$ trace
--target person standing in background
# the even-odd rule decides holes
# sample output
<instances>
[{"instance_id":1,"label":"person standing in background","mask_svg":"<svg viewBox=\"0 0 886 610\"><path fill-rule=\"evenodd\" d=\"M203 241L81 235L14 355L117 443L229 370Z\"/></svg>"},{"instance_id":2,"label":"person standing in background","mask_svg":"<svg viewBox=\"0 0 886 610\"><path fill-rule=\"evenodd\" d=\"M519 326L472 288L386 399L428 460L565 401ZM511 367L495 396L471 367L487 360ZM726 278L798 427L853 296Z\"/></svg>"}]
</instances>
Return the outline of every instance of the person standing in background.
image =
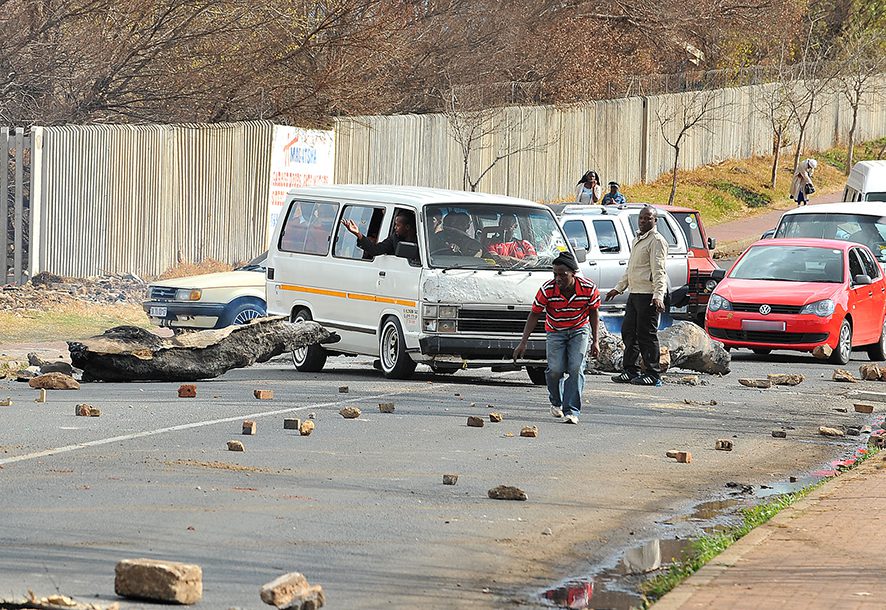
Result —
<instances>
[{"instance_id":1,"label":"person standing in background","mask_svg":"<svg viewBox=\"0 0 886 610\"><path fill-rule=\"evenodd\" d=\"M808 196L814 192L815 188L811 177L817 167L817 161L814 159L807 159L799 165L791 186L790 195L791 199L796 201L798 206L808 204Z\"/></svg>"},{"instance_id":2,"label":"person standing in background","mask_svg":"<svg viewBox=\"0 0 886 610\"><path fill-rule=\"evenodd\" d=\"M602 188L599 177L596 171L592 170L588 170L581 178L576 185L576 201L581 204L599 204L602 198Z\"/></svg>"},{"instance_id":3,"label":"person standing in background","mask_svg":"<svg viewBox=\"0 0 886 610\"><path fill-rule=\"evenodd\" d=\"M602 199L602 205L621 205L627 203L624 195L619 191L620 185L614 181L609 182L610 192L605 195Z\"/></svg>"}]
</instances>

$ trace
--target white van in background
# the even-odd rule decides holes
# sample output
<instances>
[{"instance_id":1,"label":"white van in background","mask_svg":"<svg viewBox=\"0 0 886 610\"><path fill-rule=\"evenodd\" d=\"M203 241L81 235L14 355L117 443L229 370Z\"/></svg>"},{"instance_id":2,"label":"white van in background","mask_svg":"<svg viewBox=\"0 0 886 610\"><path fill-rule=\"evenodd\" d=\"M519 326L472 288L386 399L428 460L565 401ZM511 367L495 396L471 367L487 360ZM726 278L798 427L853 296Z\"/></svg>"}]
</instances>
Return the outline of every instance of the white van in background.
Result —
<instances>
[{"instance_id":1,"label":"white van in background","mask_svg":"<svg viewBox=\"0 0 886 610\"><path fill-rule=\"evenodd\" d=\"M785 212L774 232L774 238L812 238L833 239L864 244L873 252L882 266L886 269L886 202L873 201L867 202L850 202L801 206Z\"/></svg>"},{"instance_id":2,"label":"white van in background","mask_svg":"<svg viewBox=\"0 0 886 610\"><path fill-rule=\"evenodd\" d=\"M844 190L843 201L850 202L862 202L871 201L886 202L886 160L873 160L869 161L860 161L853 166L847 179L847 183Z\"/></svg>"},{"instance_id":3,"label":"white van in background","mask_svg":"<svg viewBox=\"0 0 886 610\"><path fill-rule=\"evenodd\" d=\"M266 290L268 314L289 316L292 321L313 320L338 333L340 342L323 346L313 345L293 352L293 360L298 371L319 372L331 355L365 355L378 358L382 372L389 378L409 378L419 362L439 373L451 373L462 368L491 367L495 370L511 370L525 366L533 383L544 384L545 338L543 319L530 338L525 357L517 367L512 358L539 287L551 277L553 259L569 247L563 232L549 207L529 201L502 196L416 187L345 185L290 190L270 245L267 261ZM403 214L415 221L418 243L400 241L395 254L369 256L357 245L356 237L341 224L342 219L353 221L368 240L381 242L392 234L395 216Z\"/></svg>"}]
</instances>

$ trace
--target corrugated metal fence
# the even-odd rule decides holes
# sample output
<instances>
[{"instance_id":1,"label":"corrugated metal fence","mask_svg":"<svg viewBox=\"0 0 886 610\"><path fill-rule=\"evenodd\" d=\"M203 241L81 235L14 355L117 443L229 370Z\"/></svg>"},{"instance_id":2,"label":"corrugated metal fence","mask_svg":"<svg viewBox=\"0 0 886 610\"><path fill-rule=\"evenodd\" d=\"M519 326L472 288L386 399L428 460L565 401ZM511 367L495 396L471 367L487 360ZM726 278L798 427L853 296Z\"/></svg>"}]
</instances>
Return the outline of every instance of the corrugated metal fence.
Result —
<instances>
[{"instance_id":1,"label":"corrugated metal fence","mask_svg":"<svg viewBox=\"0 0 886 610\"><path fill-rule=\"evenodd\" d=\"M28 254L30 250L29 231L32 221L30 214L31 186L30 176L32 143L31 134L26 134L24 129L15 129L1 128L0 133L0 162L4 166L0 173L0 192L4 196L0 202L0 215L3 219L0 232L0 261L2 272L0 284L10 283L21 283L27 276Z\"/></svg>"},{"instance_id":2,"label":"corrugated metal fence","mask_svg":"<svg viewBox=\"0 0 886 610\"><path fill-rule=\"evenodd\" d=\"M36 155L34 160L35 190L32 230L33 254L30 267L32 272L45 271L71 276L130 272L155 276L181 261L199 261L209 257L230 263L260 253L266 246L270 167L273 124L267 121L232 124L147 126L109 125L33 128Z\"/></svg>"},{"instance_id":3,"label":"corrugated metal fence","mask_svg":"<svg viewBox=\"0 0 886 610\"><path fill-rule=\"evenodd\" d=\"M613 179L625 184L653 181L673 167L673 150L663 138L658 116L681 116L684 109L699 103L699 92L598 101L569 107L538 106L505 108L500 110L516 128L497 132L479 142L481 148L470 159L474 174L487 167L497 152L515 150L532 141L549 143L546 148L519 152L500 160L479 184L478 190L549 202L573 198L576 181L588 167L596 169L605 183ZM336 159L335 176L338 183L362 183L417 185L463 189L463 159L444 114L412 115L346 118L336 120ZM689 169L731 158L742 158L771 153L772 135L765 116L758 110L760 99L773 84L706 91L715 110L705 124L709 129L697 128L689 132L682 144L680 168ZM823 108L810 119L804 149L821 151L846 140L851 116L847 102L838 93L822 93ZM856 142L886 135L886 103L866 105L860 112ZM677 124L666 124L667 133L674 133Z\"/></svg>"}]
</instances>

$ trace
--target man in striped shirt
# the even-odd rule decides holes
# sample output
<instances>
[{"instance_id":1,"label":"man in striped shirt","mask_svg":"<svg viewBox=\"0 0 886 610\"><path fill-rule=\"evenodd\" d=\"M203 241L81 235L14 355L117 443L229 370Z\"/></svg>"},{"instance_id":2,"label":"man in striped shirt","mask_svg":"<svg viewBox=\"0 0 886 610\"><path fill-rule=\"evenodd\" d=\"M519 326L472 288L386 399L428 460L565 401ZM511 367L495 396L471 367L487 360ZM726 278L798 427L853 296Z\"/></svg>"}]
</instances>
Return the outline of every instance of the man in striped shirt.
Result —
<instances>
[{"instance_id":1,"label":"man in striped shirt","mask_svg":"<svg viewBox=\"0 0 886 610\"><path fill-rule=\"evenodd\" d=\"M600 303L599 291L593 282L576 274L578 267L575 257L568 251L560 254L553 262L553 279L545 283L538 291L520 341L513 354L515 361L525 353L528 339L543 314L545 318L547 367L546 376L552 415L557 418L564 417L566 423L577 424L581 408L581 395L584 385L584 373L589 331L592 338L590 354L596 358L598 351L598 310Z\"/></svg>"}]
</instances>

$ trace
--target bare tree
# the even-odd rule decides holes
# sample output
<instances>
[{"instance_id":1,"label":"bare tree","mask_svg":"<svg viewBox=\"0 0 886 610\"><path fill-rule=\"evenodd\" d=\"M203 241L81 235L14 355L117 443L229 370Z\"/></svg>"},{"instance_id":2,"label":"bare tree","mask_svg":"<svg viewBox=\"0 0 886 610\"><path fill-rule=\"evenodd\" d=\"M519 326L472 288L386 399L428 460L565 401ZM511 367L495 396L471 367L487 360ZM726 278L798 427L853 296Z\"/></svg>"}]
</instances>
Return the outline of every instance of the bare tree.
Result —
<instances>
[{"instance_id":1,"label":"bare tree","mask_svg":"<svg viewBox=\"0 0 886 610\"><path fill-rule=\"evenodd\" d=\"M676 95L663 96L664 102L656 107L655 113L663 138L674 151L674 159L672 169L672 182L668 205L673 205L677 188L678 171L681 149L685 138L697 128L713 135L713 123L724 120L721 113L733 104L723 100L719 92L702 90Z\"/></svg>"},{"instance_id":2,"label":"bare tree","mask_svg":"<svg viewBox=\"0 0 886 610\"><path fill-rule=\"evenodd\" d=\"M843 36L840 51L840 63L842 67L835 79L836 87L851 107L851 119L848 137L848 151L845 172L848 175L853 164L858 114L861 109L881 103L886 89L886 79L883 74L886 70L886 43L883 38L883 32L874 28L867 28L848 32Z\"/></svg>"},{"instance_id":3,"label":"bare tree","mask_svg":"<svg viewBox=\"0 0 886 610\"><path fill-rule=\"evenodd\" d=\"M778 170L782 150L785 146L792 118L790 102L789 68L785 64L786 47L782 46L777 69L777 77L774 82L766 86L759 88L759 94L753 98L753 104L758 113L766 119L772 131L772 150L773 158L770 177L770 188L776 189Z\"/></svg>"},{"instance_id":4,"label":"bare tree","mask_svg":"<svg viewBox=\"0 0 886 610\"><path fill-rule=\"evenodd\" d=\"M443 113L447 121L450 135L458 144L463 164L463 189L475 192L483 178L502 160L522 152L543 151L554 142L550 139L540 138L535 131L525 143L519 145L519 136L527 129L527 122L524 117L514 118L513 113L502 107L479 107L467 88L450 87L447 91L441 93L445 106ZM472 171L472 162L478 153L485 150L492 150L491 158L476 171ZM466 98L471 102L462 101Z\"/></svg>"}]
</instances>

